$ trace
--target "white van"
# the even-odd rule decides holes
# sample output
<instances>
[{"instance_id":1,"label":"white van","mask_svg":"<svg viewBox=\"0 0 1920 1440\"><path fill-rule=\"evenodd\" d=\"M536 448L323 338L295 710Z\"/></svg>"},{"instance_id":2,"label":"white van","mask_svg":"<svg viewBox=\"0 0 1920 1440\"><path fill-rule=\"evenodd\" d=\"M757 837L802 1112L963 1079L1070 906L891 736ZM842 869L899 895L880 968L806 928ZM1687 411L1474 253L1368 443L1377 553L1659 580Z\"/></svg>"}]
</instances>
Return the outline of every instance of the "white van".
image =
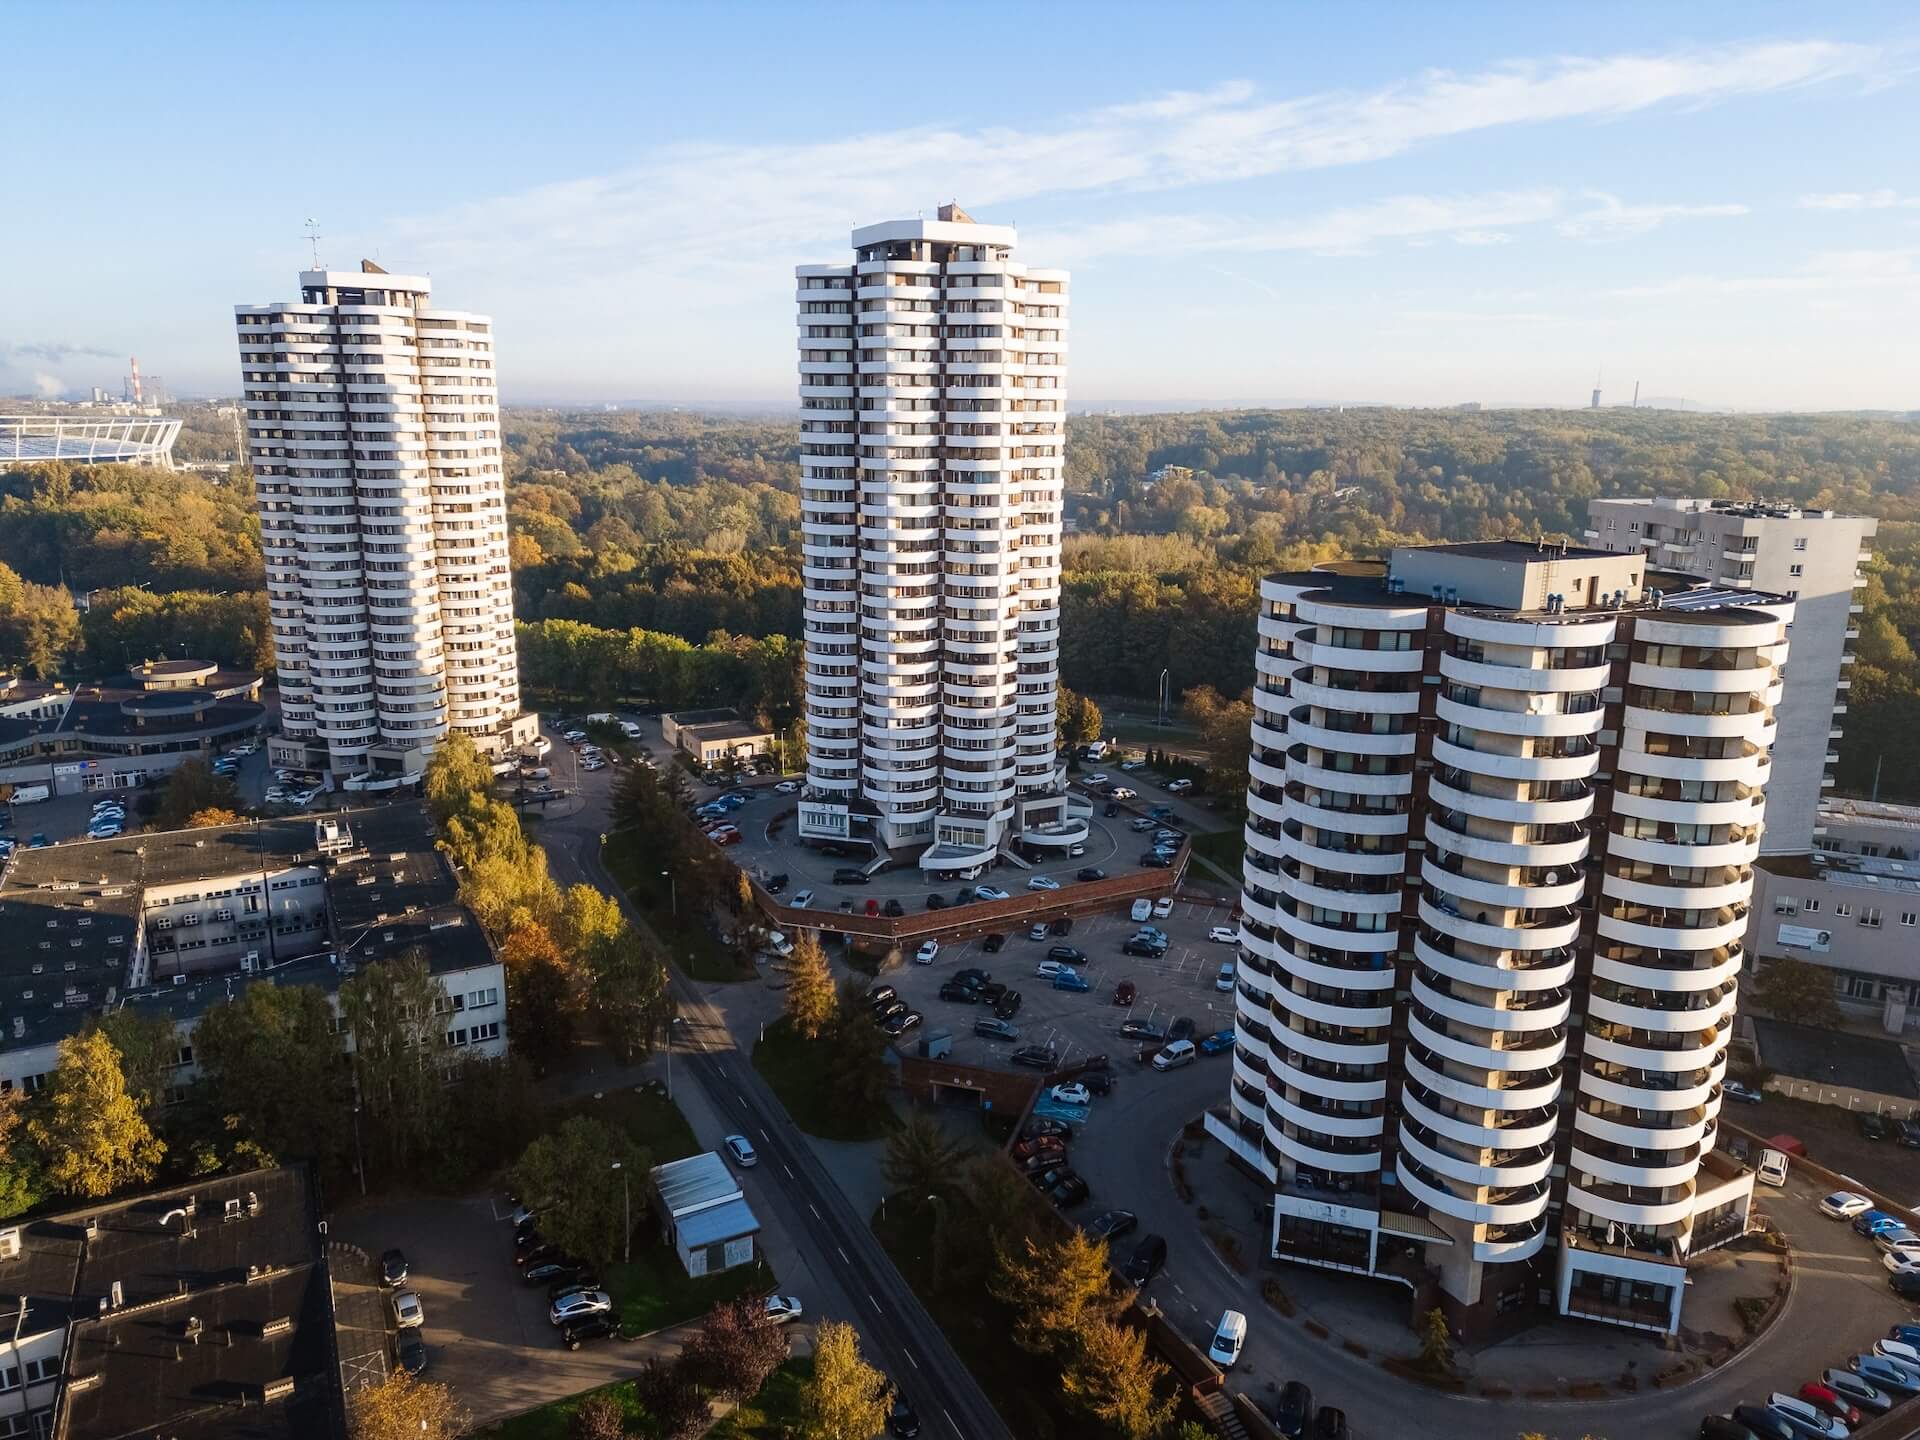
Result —
<instances>
[{"instance_id":1,"label":"white van","mask_svg":"<svg viewBox=\"0 0 1920 1440\"><path fill-rule=\"evenodd\" d=\"M1152 918L1153 908L1153 902L1146 898L1140 898L1133 902L1130 913L1132 921L1143 922Z\"/></svg>"},{"instance_id":2,"label":"white van","mask_svg":"<svg viewBox=\"0 0 1920 1440\"><path fill-rule=\"evenodd\" d=\"M1152 1057L1152 1066L1156 1070L1165 1072L1192 1063L1196 1055L1195 1045L1189 1040L1182 1039L1170 1042Z\"/></svg>"},{"instance_id":3,"label":"white van","mask_svg":"<svg viewBox=\"0 0 1920 1440\"><path fill-rule=\"evenodd\" d=\"M1223 1313L1208 1352L1209 1359L1223 1369L1231 1369L1237 1361L1245 1340L1247 1324L1246 1317L1240 1312L1228 1310Z\"/></svg>"},{"instance_id":4,"label":"white van","mask_svg":"<svg viewBox=\"0 0 1920 1440\"><path fill-rule=\"evenodd\" d=\"M1756 1172L1756 1181L1777 1188L1784 1188L1789 1168L1789 1158L1784 1152L1774 1149L1763 1149Z\"/></svg>"},{"instance_id":5,"label":"white van","mask_svg":"<svg viewBox=\"0 0 1920 1440\"><path fill-rule=\"evenodd\" d=\"M776 930L769 933L767 941L767 949L776 955L783 958L791 955L794 948L792 942L781 932Z\"/></svg>"}]
</instances>

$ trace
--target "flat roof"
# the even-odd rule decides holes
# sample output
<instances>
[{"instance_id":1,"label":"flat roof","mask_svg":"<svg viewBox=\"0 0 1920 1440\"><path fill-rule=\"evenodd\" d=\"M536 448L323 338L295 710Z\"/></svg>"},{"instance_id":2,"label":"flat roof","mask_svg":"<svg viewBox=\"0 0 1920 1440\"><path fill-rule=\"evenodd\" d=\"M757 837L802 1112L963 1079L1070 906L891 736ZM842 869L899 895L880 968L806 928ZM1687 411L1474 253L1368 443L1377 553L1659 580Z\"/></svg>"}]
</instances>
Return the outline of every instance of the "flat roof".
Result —
<instances>
[{"instance_id":1,"label":"flat roof","mask_svg":"<svg viewBox=\"0 0 1920 1440\"><path fill-rule=\"evenodd\" d=\"M676 1218L714 1207L739 1196L740 1187L729 1168L716 1152L709 1151L653 1167L649 1175L663 1207L669 1215Z\"/></svg>"},{"instance_id":2,"label":"flat roof","mask_svg":"<svg viewBox=\"0 0 1920 1440\"><path fill-rule=\"evenodd\" d=\"M701 1247L757 1233L762 1228L745 1198L737 1197L677 1221L675 1225L675 1237L681 1247L689 1249Z\"/></svg>"},{"instance_id":3,"label":"flat roof","mask_svg":"<svg viewBox=\"0 0 1920 1440\"><path fill-rule=\"evenodd\" d=\"M1779 1074L1808 1082L1856 1089L1907 1099L1920 1100L1920 1091L1901 1045L1890 1039L1824 1029L1756 1016L1752 1017L1761 1063Z\"/></svg>"},{"instance_id":4,"label":"flat roof","mask_svg":"<svg viewBox=\"0 0 1920 1440\"><path fill-rule=\"evenodd\" d=\"M1510 539L1474 542L1453 542L1427 545L1396 547L1416 551L1440 552L1487 560L1546 563L1552 561L1593 558L1629 559L1636 558L1631 553L1581 547L1548 542L1544 546L1538 541Z\"/></svg>"}]
</instances>

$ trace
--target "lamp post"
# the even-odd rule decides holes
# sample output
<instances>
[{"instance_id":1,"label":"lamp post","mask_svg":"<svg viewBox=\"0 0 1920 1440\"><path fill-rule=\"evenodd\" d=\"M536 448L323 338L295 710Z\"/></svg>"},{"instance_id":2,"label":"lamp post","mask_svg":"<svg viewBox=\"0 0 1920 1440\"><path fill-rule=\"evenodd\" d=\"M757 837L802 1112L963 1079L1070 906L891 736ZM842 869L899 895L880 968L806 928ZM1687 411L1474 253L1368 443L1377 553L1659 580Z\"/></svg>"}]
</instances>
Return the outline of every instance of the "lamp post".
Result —
<instances>
[{"instance_id":1,"label":"lamp post","mask_svg":"<svg viewBox=\"0 0 1920 1440\"><path fill-rule=\"evenodd\" d=\"M677 921L677 879L671 870L663 869L660 873L662 877L669 879L670 895L670 905L673 918Z\"/></svg>"},{"instance_id":2,"label":"lamp post","mask_svg":"<svg viewBox=\"0 0 1920 1440\"><path fill-rule=\"evenodd\" d=\"M621 1162L617 1161L611 1163L611 1169L621 1174L623 1189L624 1247L624 1263L630 1263L631 1257L630 1183Z\"/></svg>"}]
</instances>

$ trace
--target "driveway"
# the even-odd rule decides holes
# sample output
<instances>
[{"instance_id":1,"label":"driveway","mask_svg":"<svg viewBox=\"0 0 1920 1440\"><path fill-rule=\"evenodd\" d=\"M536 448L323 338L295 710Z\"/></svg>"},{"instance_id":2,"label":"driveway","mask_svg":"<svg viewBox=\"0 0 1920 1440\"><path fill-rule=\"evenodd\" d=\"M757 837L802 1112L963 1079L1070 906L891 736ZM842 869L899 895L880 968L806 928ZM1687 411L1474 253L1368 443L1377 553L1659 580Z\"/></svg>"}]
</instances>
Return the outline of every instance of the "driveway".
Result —
<instances>
[{"instance_id":1,"label":"driveway","mask_svg":"<svg viewBox=\"0 0 1920 1440\"><path fill-rule=\"evenodd\" d=\"M560 1345L546 1315L545 1289L521 1285L511 1268L512 1232L507 1213L487 1194L456 1199L426 1195L387 1198L353 1205L332 1219L332 1237L358 1246L375 1260L389 1247L404 1251L411 1268L408 1286L421 1296L426 1318L423 1334L429 1351L429 1376L449 1385L477 1423L486 1423L637 1373L646 1357L678 1351L675 1332L633 1343L595 1343L571 1353Z\"/></svg>"}]
</instances>

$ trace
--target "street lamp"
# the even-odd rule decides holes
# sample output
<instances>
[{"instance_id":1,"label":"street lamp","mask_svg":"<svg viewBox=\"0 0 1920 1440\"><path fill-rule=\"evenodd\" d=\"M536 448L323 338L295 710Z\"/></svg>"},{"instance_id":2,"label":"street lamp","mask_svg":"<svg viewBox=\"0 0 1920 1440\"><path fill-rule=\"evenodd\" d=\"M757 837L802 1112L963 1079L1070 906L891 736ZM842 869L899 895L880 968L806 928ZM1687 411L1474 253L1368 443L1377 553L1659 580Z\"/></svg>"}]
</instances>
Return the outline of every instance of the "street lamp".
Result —
<instances>
[{"instance_id":1,"label":"street lamp","mask_svg":"<svg viewBox=\"0 0 1920 1440\"><path fill-rule=\"evenodd\" d=\"M672 871L663 869L660 873L662 877L669 879L670 893L670 901L673 918L677 921L677 880Z\"/></svg>"},{"instance_id":2,"label":"street lamp","mask_svg":"<svg viewBox=\"0 0 1920 1440\"><path fill-rule=\"evenodd\" d=\"M625 1242L624 1251L624 1259L627 1264L631 1262L631 1235L630 1190L628 1177L620 1161L616 1161L611 1163L611 1169L621 1174L623 1189L623 1209Z\"/></svg>"}]
</instances>

